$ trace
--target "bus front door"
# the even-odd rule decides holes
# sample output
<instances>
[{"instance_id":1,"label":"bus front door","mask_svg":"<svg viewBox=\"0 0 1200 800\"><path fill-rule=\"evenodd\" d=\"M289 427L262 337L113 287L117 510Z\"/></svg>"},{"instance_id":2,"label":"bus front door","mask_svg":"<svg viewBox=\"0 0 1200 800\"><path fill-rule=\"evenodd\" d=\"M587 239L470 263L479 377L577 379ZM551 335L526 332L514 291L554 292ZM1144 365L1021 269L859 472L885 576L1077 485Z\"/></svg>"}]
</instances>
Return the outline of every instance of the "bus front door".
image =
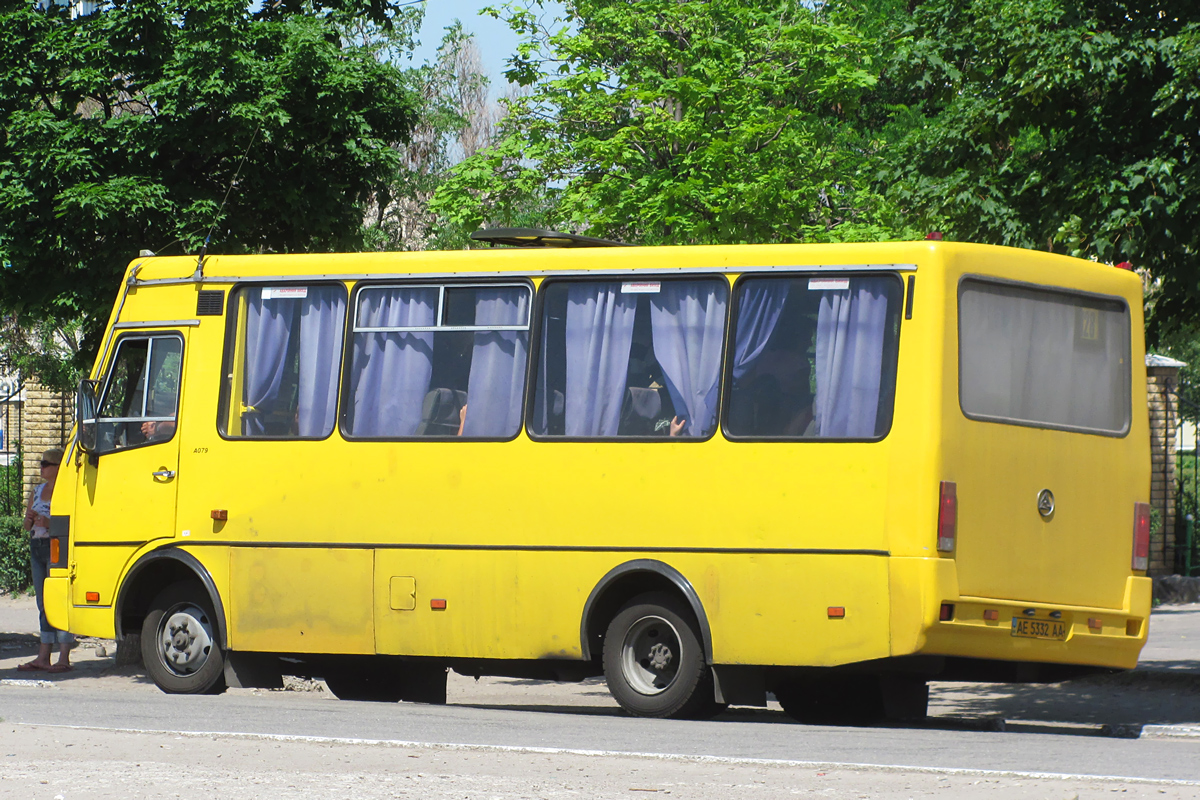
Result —
<instances>
[{"instance_id":1,"label":"bus front door","mask_svg":"<svg viewBox=\"0 0 1200 800\"><path fill-rule=\"evenodd\" d=\"M79 566L72 585L72 601L74 605L109 606L115 602L115 578L123 572L123 566L146 541L174 536L179 455L178 434L181 379L186 351L187 330L138 330L119 337L101 383L96 424L97 431L95 452L77 459L78 480L72 532L75 550L89 549L87 557L74 559Z\"/></svg>"}]
</instances>

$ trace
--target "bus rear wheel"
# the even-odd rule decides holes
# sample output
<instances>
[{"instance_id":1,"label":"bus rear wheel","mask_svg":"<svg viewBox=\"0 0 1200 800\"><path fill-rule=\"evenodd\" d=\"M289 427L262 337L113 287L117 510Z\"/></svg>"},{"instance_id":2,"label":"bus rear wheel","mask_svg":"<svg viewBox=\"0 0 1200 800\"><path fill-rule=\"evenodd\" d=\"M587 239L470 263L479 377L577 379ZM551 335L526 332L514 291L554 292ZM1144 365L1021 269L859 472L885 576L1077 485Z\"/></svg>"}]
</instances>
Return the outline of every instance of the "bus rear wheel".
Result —
<instances>
[{"instance_id":1,"label":"bus rear wheel","mask_svg":"<svg viewBox=\"0 0 1200 800\"><path fill-rule=\"evenodd\" d=\"M634 716L664 718L699 718L712 716L722 709L713 699L713 678L704 656L697 627L692 614L677 598L664 593L647 593L634 598L624 605L610 623L604 639L603 660L604 673L610 692L624 710Z\"/></svg>"},{"instance_id":2,"label":"bus rear wheel","mask_svg":"<svg viewBox=\"0 0 1200 800\"><path fill-rule=\"evenodd\" d=\"M324 677L325 682L331 693L340 700L352 701L399 702L403 694L400 684L392 678L378 671L361 671L349 669L329 672Z\"/></svg>"},{"instance_id":3,"label":"bus rear wheel","mask_svg":"<svg viewBox=\"0 0 1200 800\"><path fill-rule=\"evenodd\" d=\"M447 670L442 663L402 662L376 657L346 659L327 669L323 676L327 687L339 700L387 702L408 701L442 705L446 704Z\"/></svg>"},{"instance_id":4,"label":"bus rear wheel","mask_svg":"<svg viewBox=\"0 0 1200 800\"><path fill-rule=\"evenodd\" d=\"M219 693L225 690L224 669L224 656L219 643L215 617L208 595L198 583L182 583L168 586L156 596L143 622L141 641L143 661L147 672L161 690L168 693L189 694Z\"/></svg>"}]
</instances>

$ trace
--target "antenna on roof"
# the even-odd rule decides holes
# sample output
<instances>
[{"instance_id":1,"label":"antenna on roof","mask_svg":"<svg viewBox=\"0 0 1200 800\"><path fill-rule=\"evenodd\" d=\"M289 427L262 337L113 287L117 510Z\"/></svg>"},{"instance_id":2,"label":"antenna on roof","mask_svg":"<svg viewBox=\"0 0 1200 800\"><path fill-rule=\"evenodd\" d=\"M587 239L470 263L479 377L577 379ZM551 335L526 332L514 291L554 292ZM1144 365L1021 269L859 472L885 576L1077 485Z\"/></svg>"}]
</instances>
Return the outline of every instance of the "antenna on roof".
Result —
<instances>
[{"instance_id":1,"label":"antenna on roof","mask_svg":"<svg viewBox=\"0 0 1200 800\"><path fill-rule=\"evenodd\" d=\"M261 120L253 134L243 154L233 177L230 182L225 195L219 208L214 217L199 253L196 269L192 277L193 281L200 283L203 279L203 264L212 233L221 215L243 166L261 128Z\"/></svg>"},{"instance_id":2,"label":"antenna on roof","mask_svg":"<svg viewBox=\"0 0 1200 800\"><path fill-rule=\"evenodd\" d=\"M505 245L517 247L564 248L589 247L622 247L633 246L626 243L574 234L529 228L496 228L494 229L481 229L469 235L472 240L487 243L492 246Z\"/></svg>"}]
</instances>

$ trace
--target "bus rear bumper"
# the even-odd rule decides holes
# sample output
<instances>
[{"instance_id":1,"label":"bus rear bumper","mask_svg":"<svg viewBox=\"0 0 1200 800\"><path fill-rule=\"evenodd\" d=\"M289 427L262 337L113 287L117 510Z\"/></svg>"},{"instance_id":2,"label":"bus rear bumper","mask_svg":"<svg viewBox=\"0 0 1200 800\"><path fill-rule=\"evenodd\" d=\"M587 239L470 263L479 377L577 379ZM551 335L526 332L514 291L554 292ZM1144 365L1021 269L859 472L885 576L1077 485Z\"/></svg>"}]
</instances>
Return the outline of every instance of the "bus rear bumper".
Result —
<instances>
[{"instance_id":1,"label":"bus rear bumper","mask_svg":"<svg viewBox=\"0 0 1200 800\"><path fill-rule=\"evenodd\" d=\"M111 639L115 637L113 610L111 606L73 606L70 597L70 579L66 575L56 576L52 574L43 582L43 600L48 622L56 628L69 631L77 635L98 638Z\"/></svg>"},{"instance_id":2,"label":"bus rear bumper","mask_svg":"<svg viewBox=\"0 0 1200 800\"><path fill-rule=\"evenodd\" d=\"M920 654L1131 669L1137 665L1138 656L1146 641L1151 605L1151 580L1146 577L1128 576L1121 609L1097 608L961 596L942 600L927 628Z\"/></svg>"}]
</instances>

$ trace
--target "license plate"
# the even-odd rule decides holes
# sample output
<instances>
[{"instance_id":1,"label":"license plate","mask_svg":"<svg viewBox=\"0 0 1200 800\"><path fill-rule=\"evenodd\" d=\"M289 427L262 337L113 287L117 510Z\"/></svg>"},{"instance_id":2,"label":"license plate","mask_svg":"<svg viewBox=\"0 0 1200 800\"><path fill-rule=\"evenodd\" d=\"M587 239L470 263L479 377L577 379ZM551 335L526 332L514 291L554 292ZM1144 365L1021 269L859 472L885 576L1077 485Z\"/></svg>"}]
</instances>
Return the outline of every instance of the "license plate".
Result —
<instances>
[{"instance_id":1,"label":"license plate","mask_svg":"<svg viewBox=\"0 0 1200 800\"><path fill-rule=\"evenodd\" d=\"M1058 620L1048 620L1013 617L1011 625L1011 635L1017 637L1056 640L1065 640L1067 631L1066 623Z\"/></svg>"}]
</instances>

